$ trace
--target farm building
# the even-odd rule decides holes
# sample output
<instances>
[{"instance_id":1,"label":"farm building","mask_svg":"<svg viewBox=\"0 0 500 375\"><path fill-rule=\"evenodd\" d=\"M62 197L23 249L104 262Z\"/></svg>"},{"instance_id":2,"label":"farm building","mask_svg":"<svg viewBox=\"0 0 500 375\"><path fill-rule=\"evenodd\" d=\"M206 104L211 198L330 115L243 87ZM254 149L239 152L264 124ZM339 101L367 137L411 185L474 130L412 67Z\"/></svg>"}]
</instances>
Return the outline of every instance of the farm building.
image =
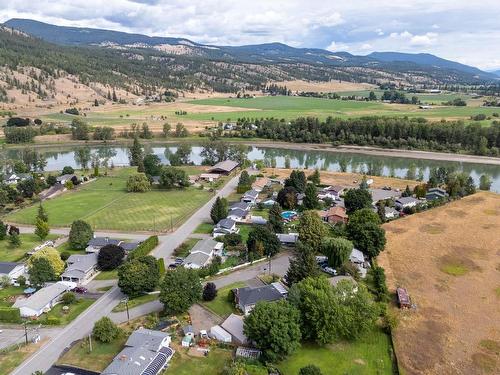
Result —
<instances>
[{"instance_id":1,"label":"farm building","mask_svg":"<svg viewBox=\"0 0 500 375\"><path fill-rule=\"evenodd\" d=\"M238 167L238 163L235 161L230 160L226 160L221 162L220 162L213 166L209 171L211 173L219 174L228 175Z\"/></svg>"}]
</instances>

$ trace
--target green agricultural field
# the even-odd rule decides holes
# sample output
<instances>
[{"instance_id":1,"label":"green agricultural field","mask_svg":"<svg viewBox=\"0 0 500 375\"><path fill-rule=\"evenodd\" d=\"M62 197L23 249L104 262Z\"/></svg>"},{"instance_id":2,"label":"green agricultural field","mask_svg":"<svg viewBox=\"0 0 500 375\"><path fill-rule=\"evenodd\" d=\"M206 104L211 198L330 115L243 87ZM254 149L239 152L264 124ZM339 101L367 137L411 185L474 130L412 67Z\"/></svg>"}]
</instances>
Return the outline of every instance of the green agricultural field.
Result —
<instances>
[{"instance_id":1,"label":"green agricultural field","mask_svg":"<svg viewBox=\"0 0 500 375\"><path fill-rule=\"evenodd\" d=\"M27 252L44 242L39 239L36 235L32 234L22 234L19 236L21 240L21 245L18 247L13 247L9 242L8 237L5 239L0 241L0 261L5 262L14 262L22 260ZM46 240L55 240L59 236L50 234L49 235ZM38 209L37 207L35 211Z\"/></svg>"},{"instance_id":2,"label":"green agricultural field","mask_svg":"<svg viewBox=\"0 0 500 375\"><path fill-rule=\"evenodd\" d=\"M51 226L60 227L70 226L73 221L79 219L85 220L96 229L101 229L125 231L158 231L167 230L180 224L193 212L211 198L210 192L191 187L184 189L161 190L155 188L145 193L127 193L125 186L128 173L117 172L115 177L101 177L72 191L65 193L54 199L48 200L43 204L49 216L49 222ZM21 224L34 224L36 214L38 206L31 206L7 215L6 220Z\"/></svg>"}]
</instances>

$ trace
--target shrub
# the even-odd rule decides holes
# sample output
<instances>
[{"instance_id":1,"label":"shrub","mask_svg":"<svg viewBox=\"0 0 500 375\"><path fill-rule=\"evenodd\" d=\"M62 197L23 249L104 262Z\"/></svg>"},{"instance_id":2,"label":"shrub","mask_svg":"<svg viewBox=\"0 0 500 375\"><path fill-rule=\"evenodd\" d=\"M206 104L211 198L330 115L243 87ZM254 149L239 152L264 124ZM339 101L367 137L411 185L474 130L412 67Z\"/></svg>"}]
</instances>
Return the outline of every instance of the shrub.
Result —
<instances>
[{"instance_id":1,"label":"shrub","mask_svg":"<svg viewBox=\"0 0 500 375\"><path fill-rule=\"evenodd\" d=\"M60 318L52 316L49 316L45 318L44 324L49 325L60 325L61 323L61 322Z\"/></svg>"},{"instance_id":2,"label":"shrub","mask_svg":"<svg viewBox=\"0 0 500 375\"><path fill-rule=\"evenodd\" d=\"M67 292L62 296L61 300L64 305L68 305L72 304L76 302L76 298L75 294L71 292Z\"/></svg>"},{"instance_id":3,"label":"shrub","mask_svg":"<svg viewBox=\"0 0 500 375\"><path fill-rule=\"evenodd\" d=\"M22 276L22 275L17 278L17 283L22 287L24 287L26 284L26 280L25 276Z\"/></svg>"},{"instance_id":4,"label":"shrub","mask_svg":"<svg viewBox=\"0 0 500 375\"><path fill-rule=\"evenodd\" d=\"M144 241L135 249L129 253L128 258L129 260L148 255L158 244L159 243L158 236L155 235L150 237Z\"/></svg>"},{"instance_id":5,"label":"shrub","mask_svg":"<svg viewBox=\"0 0 500 375\"><path fill-rule=\"evenodd\" d=\"M70 174L74 174L74 169L70 166L65 166L62 170L61 175Z\"/></svg>"},{"instance_id":6,"label":"shrub","mask_svg":"<svg viewBox=\"0 0 500 375\"><path fill-rule=\"evenodd\" d=\"M1 322L12 323L20 323L21 321L20 311L19 308L5 307L0 307L0 320Z\"/></svg>"},{"instance_id":7,"label":"shrub","mask_svg":"<svg viewBox=\"0 0 500 375\"><path fill-rule=\"evenodd\" d=\"M217 295L217 289L215 284L211 282L208 282L204 287L202 295L203 300L206 301L210 301L214 300Z\"/></svg>"},{"instance_id":8,"label":"shrub","mask_svg":"<svg viewBox=\"0 0 500 375\"><path fill-rule=\"evenodd\" d=\"M120 331L118 327L112 322L110 318L106 317L103 317L95 323L92 333L95 338L99 341L104 343L108 343L114 340L118 335Z\"/></svg>"},{"instance_id":9,"label":"shrub","mask_svg":"<svg viewBox=\"0 0 500 375\"><path fill-rule=\"evenodd\" d=\"M67 251L63 251L60 256L63 261L66 261L71 255L71 253Z\"/></svg>"},{"instance_id":10,"label":"shrub","mask_svg":"<svg viewBox=\"0 0 500 375\"><path fill-rule=\"evenodd\" d=\"M125 252L123 248L119 246L111 244L108 244L100 249L98 256L98 265L99 269L104 271L116 269L122 262L125 255Z\"/></svg>"}]
</instances>

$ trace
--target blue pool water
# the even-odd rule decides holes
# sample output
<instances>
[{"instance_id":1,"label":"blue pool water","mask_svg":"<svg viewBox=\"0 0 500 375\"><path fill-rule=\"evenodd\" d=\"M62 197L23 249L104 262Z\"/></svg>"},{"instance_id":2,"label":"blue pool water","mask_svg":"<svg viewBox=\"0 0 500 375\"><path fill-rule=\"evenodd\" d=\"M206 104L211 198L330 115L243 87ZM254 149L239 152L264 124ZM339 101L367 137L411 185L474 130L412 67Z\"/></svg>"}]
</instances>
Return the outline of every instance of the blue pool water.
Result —
<instances>
[{"instance_id":1,"label":"blue pool water","mask_svg":"<svg viewBox=\"0 0 500 375\"><path fill-rule=\"evenodd\" d=\"M281 213L281 215L285 220L289 220L293 218L293 217L297 215L297 212L295 211L285 211Z\"/></svg>"}]
</instances>

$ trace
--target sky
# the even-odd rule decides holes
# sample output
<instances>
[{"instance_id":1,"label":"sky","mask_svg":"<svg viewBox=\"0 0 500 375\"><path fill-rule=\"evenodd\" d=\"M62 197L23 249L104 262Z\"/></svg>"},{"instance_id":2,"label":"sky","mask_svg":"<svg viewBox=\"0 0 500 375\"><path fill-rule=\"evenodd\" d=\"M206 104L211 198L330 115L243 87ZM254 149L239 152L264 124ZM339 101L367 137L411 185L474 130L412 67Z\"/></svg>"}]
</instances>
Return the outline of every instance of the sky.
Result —
<instances>
[{"instance_id":1,"label":"sky","mask_svg":"<svg viewBox=\"0 0 500 375\"><path fill-rule=\"evenodd\" d=\"M200 43L223 45L235 45L280 42L297 47L312 47L363 55L376 51L393 51L414 53L425 52L487 70L500 69L500 0L389 0L171 0L0 0L0 23L12 18L29 18L58 25L100 28L158 36L184 37Z\"/></svg>"}]
</instances>

